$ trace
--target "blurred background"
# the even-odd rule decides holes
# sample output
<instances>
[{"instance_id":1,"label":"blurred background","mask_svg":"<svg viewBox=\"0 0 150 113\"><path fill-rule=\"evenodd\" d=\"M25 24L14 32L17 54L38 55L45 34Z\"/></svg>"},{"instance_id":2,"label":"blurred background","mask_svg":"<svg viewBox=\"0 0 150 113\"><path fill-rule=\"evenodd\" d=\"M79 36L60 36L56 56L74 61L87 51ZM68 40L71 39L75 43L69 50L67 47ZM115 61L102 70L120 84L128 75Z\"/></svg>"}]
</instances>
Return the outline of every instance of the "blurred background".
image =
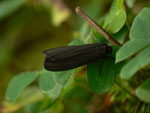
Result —
<instances>
[{"instance_id":1,"label":"blurred background","mask_svg":"<svg viewBox=\"0 0 150 113\"><path fill-rule=\"evenodd\" d=\"M39 71L43 69L43 63L44 57L41 52L46 49L51 48L68 45L68 43L75 39L84 37L87 31L83 31L85 30L81 29L87 27L87 24L85 24L84 20L75 13L75 7L79 6L92 18L96 21L98 21L99 17L104 16L108 12L112 2L112 0L0 0L0 105L3 105L6 100L4 95L9 82L15 75L22 72L31 71ZM84 105L90 97L91 104L87 107L92 111L89 113L94 113L94 110L96 110L95 113L100 111L98 107L101 102L101 110L106 111L102 113L113 113L106 108L110 107L113 104L109 102L110 95L103 95L100 97L97 95L92 93L89 89L87 83L84 79L77 79L78 82L85 82L85 84L81 85L84 89L78 86L74 87L75 88L70 90L73 91L66 95L66 102L66 106L71 106L68 99L71 99L71 96L78 97L83 100L83 103L79 102ZM78 108L77 101L74 107L63 107L62 103L56 104L54 109L58 108L60 110L50 113L61 113L61 109L63 112L64 110L73 111L69 113L75 113ZM29 113L29 105L26 110L16 111L20 108L28 104L25 104L18 108L15 108L16 106L10 110L16 113L23 113L21 112ZM80 75L85 75L85 70L79 74ZM103 101L98 98L103 98ZM106 104L104 106L102 101ZM39 86L35 83L37 87ZM42 98L40 96L38 99ZM121 108L116 109L116 111ZM130 2L128 2L131 6ZM80 92L80 94L77 93Z\"/></svg>"}]
</instances>

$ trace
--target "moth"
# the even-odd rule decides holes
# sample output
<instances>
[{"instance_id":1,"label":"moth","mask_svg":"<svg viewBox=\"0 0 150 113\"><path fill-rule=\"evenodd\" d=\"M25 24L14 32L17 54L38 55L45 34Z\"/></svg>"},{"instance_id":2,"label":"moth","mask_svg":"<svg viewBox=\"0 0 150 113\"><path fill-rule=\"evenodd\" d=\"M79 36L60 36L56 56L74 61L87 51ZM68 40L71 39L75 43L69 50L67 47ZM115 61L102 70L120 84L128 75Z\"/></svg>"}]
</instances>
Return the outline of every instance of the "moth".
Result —
<instances>
[{"instance_id":1,"label":"moth","mask_svg":"<svg viewBox=\"0 0 150 113\"><path fill-rule=\"evenodd\" d=\"M84 65L92 62L97 59L102 58L108 57L107 56L108 54L112 52L112 48L106 44L100 43L96 43L98 44L89 44L79 45L67 46L54 48L46 50L42 53L45 55L44 68L49 71L63 71L68 70Z\"/></svg>"}]
</instances>

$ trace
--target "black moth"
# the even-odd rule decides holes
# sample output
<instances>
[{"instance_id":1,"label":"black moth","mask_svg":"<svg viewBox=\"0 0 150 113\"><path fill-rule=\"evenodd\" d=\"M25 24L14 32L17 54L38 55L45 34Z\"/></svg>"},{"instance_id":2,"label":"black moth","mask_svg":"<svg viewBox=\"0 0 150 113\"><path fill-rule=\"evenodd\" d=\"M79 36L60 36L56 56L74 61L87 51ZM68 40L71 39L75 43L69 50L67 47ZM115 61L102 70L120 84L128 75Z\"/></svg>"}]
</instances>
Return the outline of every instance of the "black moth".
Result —
<instances>
[{"instance_id":1,"label":"black moth","mask_svg":"<svg viewBox=\"0 0 150 113\"><path fill-rule=\"evenodd\" d=\"M75 68L89 63L97 59L101 58L105 58L107 55L107 54L112 52L112 48L105 44L99 43L97 44L89 44L81 45L67 46L54 48L46 50L42 53L47 57L45 57L44 66L46 70L53 71L63 71Z\"/></svg>"}]
</instances>

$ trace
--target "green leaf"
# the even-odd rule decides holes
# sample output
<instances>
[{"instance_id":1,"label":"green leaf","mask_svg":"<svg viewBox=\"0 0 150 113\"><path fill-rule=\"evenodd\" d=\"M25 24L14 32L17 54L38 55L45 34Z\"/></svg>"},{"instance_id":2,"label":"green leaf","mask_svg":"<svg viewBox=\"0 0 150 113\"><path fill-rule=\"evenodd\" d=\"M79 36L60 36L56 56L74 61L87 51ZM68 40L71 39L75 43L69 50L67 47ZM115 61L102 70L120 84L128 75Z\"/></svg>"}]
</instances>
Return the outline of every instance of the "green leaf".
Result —
<instances>
[{"instance_id":1,"label":"green leaf","mask_svg":"<svg viewBox=\"0 0 150 113\"><path fill-rule=\"evenodd\" d=\"M104 62L100 61L97 60L97 61L91 63L87 65L87 77L89 84L90 88L96 93L100 94L105 92L114 82L116 78L117 77L111 76L112 75L114 74L111 74L109 77L109 67L108 69L103 71L102 69L99 69L102 68L103 65L101 65L101 67L99 65ZM105 66L108 64L104 64ZM112 63L111 61L110 64ZM108 75L107 73L108 71Z\"/></svg>"},{"instance_id":2,"label":"green leaf","mask_svg":"<svg viewBox=\"0 0 150 113\"><path fill-rule=\"evenodd\" d=\"M108 32L112 34L116 33L117 32L122 28L125 23L126 19L126 13L124 9L123 8L123 4L124 0L114 0L114 1L111 8L110 13L107 19L105 20L104 25L104 29Z\"/></svg>"},{"instance_id":3,"label":"green leaf","mask_svg":"<svg viewBox=\"0 0 150 113\"><path fill-rule=\"evenodd\" d=\"M107 43L107 40L95 29L93 29L93 33L91 33L92 41L94 43L99 43L99 42L103 43ZM103 26L104 25L104 21L102 21L99 25L99 26ZM96 37L98 40L95 40ZM94 37L95 37L95 38L94 39Z\"/></svg>"},{"instance_id":4,"label":"green leaf","mask_svg":"<svg viewBox=\"0 0 150 113\"><path fill-rule=\"evenodd\" d=\"M71 83L75 75L76 68L75 70L74 68L74 71L68 79L64 86L64 88L67 88Z\"/></svg>"},{"instance_id":5,"label":"green leaf","mask_svg":"<svg viewBox=\"0 0 150 113\"><path fill-rule=\"evenodd\" d=\"M136 90L136 94L139 99L145 102L150 102L150 78L149 78L143 83L141 83L143 84L139 86Z\"/></svg>"},{"instance_id":6,"label":"green leaf","mask_svg":"<svg viewBox=\"0 0 150 113\"><path fill-rule=\"evenodd\" d=\"M120 31L112 35L113 38L114 36L116 40L122 44L123 44L128 34L128 28L125 24L120 30Z\"/></svg>"},{"instance_id":7,"label":"green leaf","mask_svg":"<svg viewBox=\"0 0 150 113\"><path fill-rule=\"evenodd\" d=\"M39 84L40 88L43 92L49 92L53 87L54 89L54 87L56 84L54 80L54 72L43 70L45 71L41 72L39 80Z\"/></svg>"},{"instance_id":8,"label":"green leaf","mask_svg":"<svg viewBox=\"0 0 150 113\"><path fill-rule=\"evenodd\" d=\"M61 93L62 89L63 89L63 85L61 85L56 83L55 87L52 88L54 89L49 90L49 93L47 95L52 98L54 99L58 98Z\"/></svg>"},{"instance_id":9,"label":"green leaf","mask_svg":"<svg viewBox=\"0 0 150 113\"><path fill-rule=\"evenodd\" d=\"M130 39L132 39L123 45L123 46L118 52L116 58L116 62L119 62L126 59L127 58L133 55L145 47L149 44L150 44L150 35L149 31L150 25L150 8L144 8L135 18L133 24L131 28L130 35Z\"/></svg>"},{"instance_id":10,"label":"green leaf","mask_svg":"<svg viewBox=\"0 0 150 113\"><path fill-rule=\"evenodd\" d=\"M89 84L90 88L96 93L99 93L100 94L105 92L114 84L116 80L117 74L119 74L120 70L124 64L124 62L116 64L114 60L110 58L103 58L105 59L98 60L94 62L87 65L87 77ZM110 57L115 57L116 52L118 51L119 47L113 46L112 49L113 47L113 52L110 56L109 54Z\"/></svg>"},{"instance_id":11,"label":"green leaf","mask_svg":"<svg viewBox=\"0 0 150 113\"><path fill-rule=\"evenodd\" d=\"M62 85L65 85L66 83L69 84L66 82L70 81L71 83L70 78L72 78L73 75L74 77L75 69L73 69L71 70L58 72L55 72L55 78L56 82Z\"/></svg>"},{"instance_id":12,"label":"green leaf","mask_svg":"<svg viewBox=\"0 0 150 113\"><path fill-rule=\"evenodd\" d=\"M75 39L77 40L73 40L73 41L69 43L69 46L76 45L81 45L85 43L80 39Z\"/></svg>"},{"instance_id":13,"label":"green leaf","mask_svg":"<svg viewBox=\"0 0 150 113\"><path fill-rule=\"evenodd\" d=\"M149 33L150 25L150 8L143 8L145 9L141 9L143 10L138 14L134 20L133 24L131 28L130 35L130 39L133 40L131 39L138 40L144 40L150 42L150 31Z\"/></svg>"},{"instance_id":14,"label":"green leaf","mask_svg":"<svg viewBox=\"0 0 150 113\"><path fill-rule=\"evenodd\" d=\"M118 53L117 51L116 58L116 63L120 62L120 61L124 60L129 57L130 57L141 50L142 49L146 47L144 46L146 46L150 43L148 41L136 40L131 40L129 41L122 47L121 48L119 51Z\"/></svg>"},{"instance_id":15,"label":"green leaf","mask_svg":"<svg viewBox=\"0 0 150 113\"><path fill-rule=\"evenodd\" d=\"M12 107L19 109L20 107L17 106L25 107L25 106L35 102L37 102L43 99L44 98L44 94L40 91L38 87L34 86L30 86L32 87L27 87L23 92L21 96L15 101L17 102L15 102L11 105L16 105Z\"/></svg>"},{"instance_id":16,"label":"green leaf","mask_svg":"<svg viewBox=\"0 0 150 113\"><path fill-rule=\"evenodd\" d=\"M131 77L139 70L143 68L149 64L150 62L150 46L149 46L146 48L141 52L134 58L127 63L122 69L120 74L121 78L125 79L129 79Z\"/></svg>"},{"instance_id":17,"label":"green leaf","mask_svg":"<svg viewBox=\"0 0 150 113\"><path fill-rule=\"evenodd\" d=\"M24 4L27 0L5 0L1 2L0 3L0 20L8 16L12 13L14 12Z\"/></svg>"},{"instance_id":18,"label":"green leaf","mask_svg":"<svg viewBox=\"0 0 150 113\"><path fill-rule=\"evenodd\" d=\"M35 103L43 100L45 96L44 95L39 89L39 88L35 86L30 86L32 87L27 87L23 92L21 96L13 103L7 102L6 109L9 109L9 112L16 112L16 111L29 105L32 103Z\"/></svg>"},{"instance_id":19,"label":"green leaf","mask_svg":"<svg viewBox=\"0 0 150 113\"><path fill-rule=\"evenodd\" d=\"M29 72L25 73L22 73L13 78L10 82L7 89L6 93L6 97L8 100L9 98L11 102L14 102L21 94L25 88L37 78L38 74L37 72Z\"/></svg>"},{"instance_id":20,"label":"green leaf","mask_svg":"<svg viewBox=\"0 0 150 113\"><path fill-rule=\"evenodd\" d=\"M123 8L124 0L118 0L116 1L117 3L117 7L118 9L122 9Z\"/></svg>"},{"instance_id":21,"label":"green leaf","mask_svg":"<svg viewBox=\"0 0 150 113\"><path fill-rule=\"evenodd\" d=\"M131 28L130 35L130 40L126 43L125 44L118 52L116 56L116 62L119 62L128 58L136 54L138 54L133 58L131 59L129 63L124 66L121 71L120 76L125 79L128 79L133 76L136 72L142 68L143 68L150 63L150 59L148 58L149 52L148 53L150 46L149 48L150 42L150 35L149 31L150 25L150 8L144 8L135 18L133 24Z\"/></svg>"}]
</instances>

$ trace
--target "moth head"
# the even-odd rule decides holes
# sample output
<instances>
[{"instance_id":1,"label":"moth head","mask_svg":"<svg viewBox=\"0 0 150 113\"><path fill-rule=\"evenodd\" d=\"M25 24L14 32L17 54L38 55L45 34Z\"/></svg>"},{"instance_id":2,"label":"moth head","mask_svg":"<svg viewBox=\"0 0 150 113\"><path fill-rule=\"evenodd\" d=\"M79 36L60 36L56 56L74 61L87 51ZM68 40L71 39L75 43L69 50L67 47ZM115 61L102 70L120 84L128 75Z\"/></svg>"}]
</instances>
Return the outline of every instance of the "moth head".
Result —
<instances>
[{"instance_id":1,"label":"moth head","mask_svg":"<svg viewBox=\"0 0 150 113\"><path fill-rule=\"evenodd\" d=\"M112 53L112 48L109 46L107 46L108 53Z\"/></svg>"}]
</instances>

